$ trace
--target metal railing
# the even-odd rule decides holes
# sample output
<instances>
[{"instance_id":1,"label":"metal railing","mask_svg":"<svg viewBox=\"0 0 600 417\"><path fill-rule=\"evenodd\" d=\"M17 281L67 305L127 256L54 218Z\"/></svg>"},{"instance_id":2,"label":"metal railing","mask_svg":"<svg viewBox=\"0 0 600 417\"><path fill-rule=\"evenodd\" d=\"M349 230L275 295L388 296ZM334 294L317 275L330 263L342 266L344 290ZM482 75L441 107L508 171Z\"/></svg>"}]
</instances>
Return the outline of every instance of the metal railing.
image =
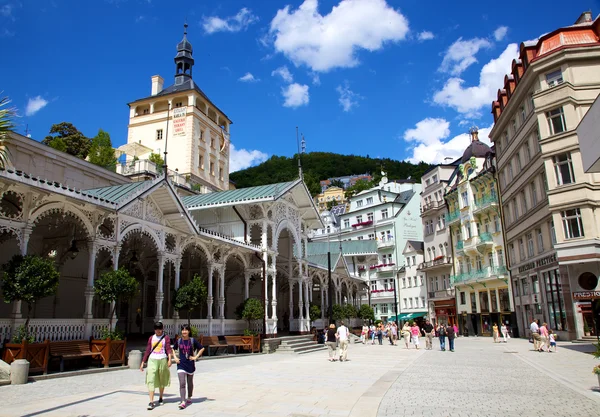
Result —
<instances>
[{"instance_id":1,"label":"metal railing","mask_svg":"<svg viewBox=\"0 0 600 417\"><path fill-rule=\"evenodd\" d=\"M463 250L464 248L464 241L460 240L462 241L458 241L456 245L456 249L459 250Z\"/></svg>"},{"instance_id":2,"label":"metal railing","mask_svg":"<svg viewBox=\"0 0 600 417\"><path fill-rule=\"evenodd\" d=\"M479 241L482 242L493 242L493 238L491 233L487 232L484 232L479 234Z\"/></svg>"},{"instance_id":3,"label":"metal railing","mask_svg":"<svg viewBox=\"0 0 600 417\"><path fill-rule=\"evenodd\" d=\"M451 276L451 283L455 284L458 283L471 281L476 280L480 280L496 276L503 275L507 275L507 268L503 265L492 267L484 267L483 269L459 274Z\"/></svg>"},{"instance_id":4,"label":"metal railing","mask_svg":"<svg viewBox=\"0 0 600 417\"><path fill-rule=\"evenodd\" d=\"M475 211L483 209L492 205L492 204L496 205L498 204L498 200L496 195L492 194L487 194L482 197L478 199L476 199L474 205L474 209Z\"/></svg>"},{"instance_id":5,"label":"metal railing","mask_svg":"<svg viewBox=\"0 0 600 417\"><path fill-rule=\"evenodd\" d=\"M460 213L457 209L456 211L446 213L445 216L446 222L447 224L451 223L460 219Z\"/></svg>"},{"instance_id":6,"label":"metal railing","mask_svg":"<svg viewBox=\"0 0 600 417\"><path fill-rule=\"evenodd\" d=\"M444 257L430 261L425 261L427 262L420 263L417 269L419 270L424 269L440 266L448 265L452 263L452 261L450 257L444 256Z\"/></svg>"},{"instance_id":7,"label":"metal railing","mask_svg":"<svg viewBox=\"0 0 600 417\"><path fill-rule=\"evenodd\" d=\"M163 170L164 168L149 160L133 160L135 161L126 162L121 164L117 164L116 169L116 173L127 176L130 175L135 175L148 174L157 177L163 174ZM168 169L168 175L173 183L191 189L192 185L189 181L187 176L183 175L176 171Z\"/></svg>"}]
</instances>

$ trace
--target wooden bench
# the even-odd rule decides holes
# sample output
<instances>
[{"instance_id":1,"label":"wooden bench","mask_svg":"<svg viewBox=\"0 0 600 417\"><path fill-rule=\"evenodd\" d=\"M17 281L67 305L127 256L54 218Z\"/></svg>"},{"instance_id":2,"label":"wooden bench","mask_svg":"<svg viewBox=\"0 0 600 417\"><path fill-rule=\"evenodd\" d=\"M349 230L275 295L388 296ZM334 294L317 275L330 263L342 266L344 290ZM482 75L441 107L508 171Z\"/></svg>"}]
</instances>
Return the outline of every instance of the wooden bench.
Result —
<instances>
[{"instance_id":1,"label":"wooden bench","mask_svg":"<svg viewBox=\"0 0 600 417\"><path fill-rule=\"evenodd\" d=\"M84 358L89 357L101 357L100 352L92 352L90 349L90 342L87 340L77 340L73 341L50 342L49 349L49 357L56 357L60 358L60 372L64 372L64 361L67 360Z\"/></svg>"},{"instance_id":2,"label":"wooden bench","mask_svg":"<svg viewBox=\"0 0 600 417\"><path fill-rule=\"evenodd\" d=\"M225 341L228 346L232 346L234 350L234 354L238 353L237 352L237 348L238 348L246 349L252 352L252 342L247 340L243 340L242 336L225 336Z\"/></svg>"},{"instance_id":3,"label":"wooden bench","mask_svg":"<svg viewBox=\"0 0 600 417\"><path fill-rule=\"evenodd\" d=\"M219 348L223 348L227 349L228 346L225 341L224 337L214 336L202 336L201 341L202 345L207 349L207 356L210 356L211 352L211 348L215 348L215 354L217 353Z\"/></svg>"}]
</instances>

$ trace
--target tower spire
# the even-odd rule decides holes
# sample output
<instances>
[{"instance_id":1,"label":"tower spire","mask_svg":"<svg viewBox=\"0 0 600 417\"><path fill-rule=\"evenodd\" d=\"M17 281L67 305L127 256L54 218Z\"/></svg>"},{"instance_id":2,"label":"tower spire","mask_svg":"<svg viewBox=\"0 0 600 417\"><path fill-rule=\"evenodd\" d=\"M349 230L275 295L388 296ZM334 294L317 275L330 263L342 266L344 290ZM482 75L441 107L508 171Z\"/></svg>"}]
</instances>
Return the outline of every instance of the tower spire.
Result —
<instances>
[{"instance_id":1,"label":"tower spire","mask_svg":"<svg viewBox=\"0 0 600 417\"><path fill-rule=\"evenodd\" d=\"M176 66L175 85L183 84L184 82L192 79L192 68L194 64L192 45L187 38L187 30L188 26L187 21L184 24L184 28L183 39L177 44L177 53L174 59Z\"/></svg>"}]
</instances>

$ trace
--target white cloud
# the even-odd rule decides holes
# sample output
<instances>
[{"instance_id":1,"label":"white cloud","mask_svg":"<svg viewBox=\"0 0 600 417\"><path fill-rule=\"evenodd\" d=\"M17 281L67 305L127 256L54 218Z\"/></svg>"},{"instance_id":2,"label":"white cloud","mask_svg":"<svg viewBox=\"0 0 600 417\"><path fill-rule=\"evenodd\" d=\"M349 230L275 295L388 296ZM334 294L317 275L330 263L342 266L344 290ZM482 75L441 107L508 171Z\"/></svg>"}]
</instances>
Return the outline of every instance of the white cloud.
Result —
<instances>
[{"instance_id":1,"label":"white cloud","mask_svg":"<svg viewBox=\"0 0 600 417\"><path fill-rule=\"evenodd\" d=\"M247 29L249 25L258 21L258 17L253 14L248 8L242 8L236 15L222 18L216 16L204 17L202 24L204 30L208 35L216 32L239 32Z\"/></svg>"},{"instance_id":2,"label":"white cloud","mask_svg":"<svg viewBox=\"0 0 600 417\"><path fill-rule=\"evenodd\" d=\"M294 83L282 88L282 95L285 99L284 103L284 107L290 107L294 108L305 105L309 104L309 87L306 85L301 85L297 83Z\"/></svg>"},{"instance_id":3,"label":"white cloud","mask_svg":"<svg viewBox=\"0 0 600 417\"><path fill-rule=\"evenodd\" d=\"M406 159L413 163L425 162L432 164L444 162L445 157L454 160L461 156L470 143L470 135L466 132L446 140L450 136L449 122L442 118L427 118L417 123L415 128L406 130L404 134L404 140L416 143L411 149L413 155ZM479 129L479 140L491 146L488 135L493 126L491 126Z\"/></svg>"},{"instance_id":4,"label":"white cloud","mask_svg":"<svg viewBox=\"0 0 600 417\"><path fill-rule=\"evenodd\" d=\"M430 40L435 38L435 35L430 31L422 31L417 35L417 39L420 41Z\"/></svg>"},{"instance_id":5,"label":"white cloud","mask_svg":"<svg viewBox=\"0 0 600 417\"><path fill-rule=\"evenodd\" d=\"M518 57L518 45L513 43L508 45L507 47L498 58L492 60L484 65L480 73L479 85L468 87L464 86L465 81L457 77L449 78L442 89L434 94L433 101L440 105L450 107L463 114L474 115L484 106L490 106L492 101L497 97L497 90L503 87L504 75L510 72L512 60Z\"/></svg>"},{"instance_id":6,"label":"white cloud","mask_svg":"<svg viewBox=\"0 0 600 417\"><path fill-rule=\"evenodd\" d=\"M508 31L508 27L504 26L499 26L494 32L494 37L496 41L502 41L505 37Z\"/></svg>"},{"instance_id":7,"label":"white cloud","mask_svg":"<svg viewBox=\"0 0 600 417\"><path fill-rule=\"evenodd\" d=\"M467 40L463 40L461 37L450 46L446 52L441 65L439 71L449 73L456 76L465 71L468 67L477 62L475 55L483 48L490 48L493 44L486 39L480 38L475 38Z\"/></svg>"},{"instance_id":8,"label":"white cloud","mask_svg":"<svg viewBox=\"0 0 600 417\"><path fill-rule=\"evenodd\" d=\"M308 74L312 79L312 84L317 86L321 84L320 77L318 73L314 72L309 72L309 74Z\"/></svg>"},{"instance_id":9,"label":"white cloud","mask_svg":"<svg viewBox=\"0 0 600 417\"><path fill-rule=\"evenodd\" d=\"M343 0L326 15L321 15L318 10L319 0L305 0L298 9L292 11L289 5L279 10L271 22L269 32L273 39L275 51L282 53L296 65L305 65L314 71L324 72L338 67L354 67L360 63L356 55L359 50L375 51L382 48L386 42L395 42L405 39L409 29L408 20L398 11L388 5L385 0Z\"/></svg>"},{"instance_id":10,"label":"white cloud","mask_svg":"<svg viewBox=\"0 0 600 417\"><path fill-rule=\"evenodd\" d=\"M272 71L271 75L274 76L280 76L285 82L289 83L293 82L293 77L289 70L287 66L282 66Z\"/></svg>"},{"instance_id":11,"label":"white cloud","mask_svg":"<svg viewBox=\"0 0 600 417\"><path fill-rule=\"evenodd\" d=\"M40 96L35 96L37 97L31 98L29 99L27 104L26 107L25 112L26 116L32 116L47 105L48 101L44 99Z\"/></svg>"},{"instance_id":12,"label":"white cloud","mask_svg":"<svg viewBox=\"0 0 600 417\"><path fill-rule=\"evenodd\" d=\"M238 79L239 81L244 82L252 83L260 81L261 80L255 77L254 76L254 75L248 72L246 74Z\"/></svg>"},{"instance_id":13,"label":"white cloud","mask_svg":"<svg viewBox=\"0 0 600 417\"><path fill-rule=\"evenodd\" d=\"M229 165L230 172L238 171L249 167L255 165L259 164L267 160L268 156L267 154L257 150L236 149L232 143L230 146L230 167Z\"/></svg>"},{"instance_id":14,"label":"white cloud","mask_svg":"<svg viewBox=\"0 0 600 417\"><path fill-rule=\"evenodd\" d=\"M343 86L339 85L336 90L340 96L338 100L340 105L342 106L344 112L349 112L353 107L358 106L358 100L362 98L360 95L350 90L348 83Z\"/></svg>"}]
</instances>

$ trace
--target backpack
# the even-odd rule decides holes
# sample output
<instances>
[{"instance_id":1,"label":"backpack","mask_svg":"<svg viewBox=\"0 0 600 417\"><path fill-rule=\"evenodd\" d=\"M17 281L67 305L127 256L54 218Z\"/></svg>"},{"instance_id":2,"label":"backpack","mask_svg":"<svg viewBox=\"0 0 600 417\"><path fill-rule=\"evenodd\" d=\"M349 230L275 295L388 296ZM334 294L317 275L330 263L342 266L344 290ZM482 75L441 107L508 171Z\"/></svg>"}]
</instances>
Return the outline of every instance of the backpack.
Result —
<instances>
[{"instance_id":1,"label":"backpack","mask_svg":"<svg viewBox=\"0 0 600 417\"><path fill-rule=\"evenodd\" d=\"M446 334L446 330L444 326L441 326L439 330L439 336L445 336Z\"/></svg>"}]
</instances>

